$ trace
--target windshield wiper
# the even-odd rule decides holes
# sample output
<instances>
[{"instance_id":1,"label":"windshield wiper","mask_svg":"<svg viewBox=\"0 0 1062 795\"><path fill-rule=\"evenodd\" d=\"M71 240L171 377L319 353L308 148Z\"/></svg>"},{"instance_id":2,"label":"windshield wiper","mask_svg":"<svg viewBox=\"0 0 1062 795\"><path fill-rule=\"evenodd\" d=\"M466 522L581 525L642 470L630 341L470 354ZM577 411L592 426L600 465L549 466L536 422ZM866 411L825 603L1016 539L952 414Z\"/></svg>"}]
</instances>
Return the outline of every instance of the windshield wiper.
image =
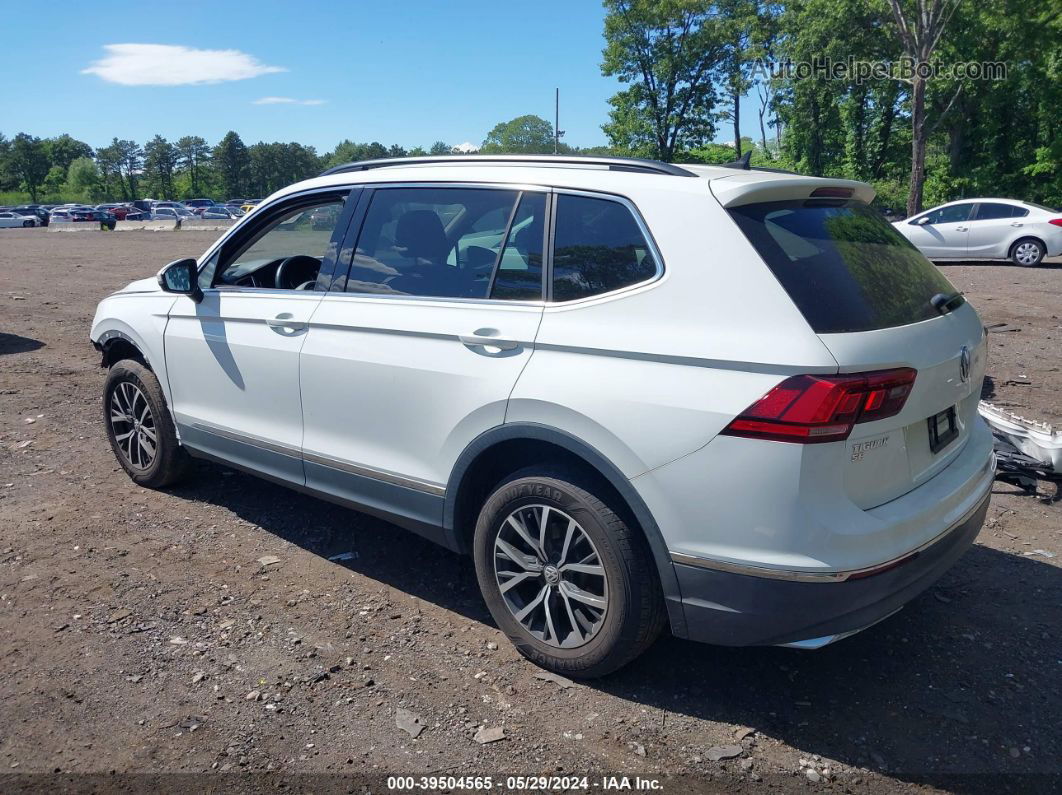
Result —
<instances>
[{"instance_id":1,"label":"windshield wiper","mask_svg":"<svg viewBox=\"0 0 1062 795\"><path fill-rule=\"evenodd\" d=\"M939 293L934 295L930 300L931 305L942 315L953 311L966 302L962 291L949 294Z\"/></svg>"}]
</instances>

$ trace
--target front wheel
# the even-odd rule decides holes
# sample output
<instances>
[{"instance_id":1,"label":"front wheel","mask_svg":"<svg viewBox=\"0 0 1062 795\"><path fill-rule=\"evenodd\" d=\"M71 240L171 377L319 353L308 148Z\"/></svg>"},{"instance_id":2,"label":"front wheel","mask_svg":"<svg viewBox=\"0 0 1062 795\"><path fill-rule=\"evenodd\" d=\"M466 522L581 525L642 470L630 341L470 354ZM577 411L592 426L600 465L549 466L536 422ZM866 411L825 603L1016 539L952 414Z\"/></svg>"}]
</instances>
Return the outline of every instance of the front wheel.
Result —
<instances>
[{"instance_id":1,"label":"front wheel","mask_svg":"<svg viewBox=\"0 0 1062 795\"><path fill-rule=\"evenodd\" d=\"M122 359L111 367L104 388L103 413L108 438L114 454L131 479L139 485L151 488L160 488L177 482L187 470L188 455L178 442L174 425L166 404L159 382L153 372L138 361Z\"/></svg>"},{"instance_id":2,"label":"front wheel","mask_svg":"<svg viewBox=\"0 0 1062 795\"><path fill-rule=\"evenodd\" d=\"M540 666L572 676L590 678L606 675L625 665L651 645L664 625L664 606L653 561L645 540L572 473L539 474L524 470L497 487L484 504L475 529L474 550L478 582L493 618L522 654Z\"/></svg>"},{"instance_id":3,"label":"front wheel","mask_svg":"<svg viewBox=\"0 0 1062 795\"><path fill-rule=\"evenodd\" d=\"M1010 257L1011 261L1018 265L1028 267L1038 266L1046 254L1045 246L1039 241L1031 238L1027 238L1018 241L1012 248Z\"/></svg>"},{"instance_id":4,"label":"front wheel","mask_svg":"<svg viewBox=\"0 0 1062 795\"><path fill-rule=\"evenodd\" d=\"M34 222L29 220L22 222L23 229L24 228L29 228L34 226Z\"/></svg>"}]
</instances>

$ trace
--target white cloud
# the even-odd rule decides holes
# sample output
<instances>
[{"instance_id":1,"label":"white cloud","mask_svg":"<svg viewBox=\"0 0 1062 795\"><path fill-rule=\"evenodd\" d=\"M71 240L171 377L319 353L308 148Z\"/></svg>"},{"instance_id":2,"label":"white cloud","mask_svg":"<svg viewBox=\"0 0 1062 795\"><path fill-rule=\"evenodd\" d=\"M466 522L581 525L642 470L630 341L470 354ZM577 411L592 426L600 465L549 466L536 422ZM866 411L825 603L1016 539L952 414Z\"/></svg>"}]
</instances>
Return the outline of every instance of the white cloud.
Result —
<instances>
[{"instance_id":1,"label":"white cloud","mask_svg":"<svg viewBox=\"0 0 1062 795\"><path fill-rule=\"evenodd\" d=\"M284 104L288 104L312 106L325 104L326 100L318 99L298 99L289 97L277 96L267 96L253 101L252 104L261 105Z\"/></svg>"},{"instance_id":2,"label":"white cloud","mask_svg":"<svg viewBox=\"0 0 1062 795\"><path fill-rule=\"evenodd\" d=\"M112 44L104 46L105 56L82 70L82 74L94 74L108 82L131 86L146 85L187 85L217 83L251 78L266 74L288 71L284 68L266 65L253 56L237 50L208 50L172 45L148 44Z\"/></svg>"},{"instance_id":3,"label":"white cloud","mask_svg":"<svg viewBox=\"0 0 1062 795\"><path fill-rule=\"evenodd\" d=\"M466 142L459 144L452 147L452 151L458 153L474 153L479 151L479 146L476 145L470 142Z\"/></svg>"}]
</instances>

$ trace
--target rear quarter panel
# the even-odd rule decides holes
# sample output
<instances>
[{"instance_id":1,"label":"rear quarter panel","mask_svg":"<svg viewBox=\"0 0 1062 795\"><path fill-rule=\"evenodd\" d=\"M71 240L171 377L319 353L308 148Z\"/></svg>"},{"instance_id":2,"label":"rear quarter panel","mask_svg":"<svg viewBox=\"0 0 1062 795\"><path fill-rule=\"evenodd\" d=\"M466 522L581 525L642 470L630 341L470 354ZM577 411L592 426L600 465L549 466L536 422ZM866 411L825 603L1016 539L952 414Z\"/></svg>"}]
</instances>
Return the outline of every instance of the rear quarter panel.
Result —
<instances>
[{"instance_id":1,"label":"rear quarter panel","mask_svg":"<svg viewBox=\"0 0 1062 795\"><path fill-rule=\"evenodd\" d=\"M707 180L689 180L695 184L685 191L646 188L626 197L638 207L664 261L663 277L644 285L587 300L546 306L534 353L512 393L505 420L539 423L569 432L594 447L630 478L704 446L735 416L790 373L836 372L837 364L722 207L709 193Z\"/></svg>"}]
</instances>

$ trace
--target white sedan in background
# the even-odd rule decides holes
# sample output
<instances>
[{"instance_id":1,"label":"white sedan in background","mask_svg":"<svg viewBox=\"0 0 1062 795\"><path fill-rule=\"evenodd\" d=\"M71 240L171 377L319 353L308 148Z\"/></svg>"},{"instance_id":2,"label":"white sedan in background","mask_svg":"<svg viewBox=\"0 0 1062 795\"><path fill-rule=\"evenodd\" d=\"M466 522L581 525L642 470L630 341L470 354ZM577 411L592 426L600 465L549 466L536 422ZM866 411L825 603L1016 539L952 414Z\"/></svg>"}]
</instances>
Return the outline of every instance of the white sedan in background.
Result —
<instances>
[{"instance_id":1,"label":"white sedan in background","mask_svg":"<svg viewBox=\"0 0 1062 795\"><path fill-rule=\"evenodd\" d=\"M0 212L0 228L17 227L33 227L38 225L39 219L35 216L24 216L14 212L8 211L4 212Z\"/></svg>"},{"instance_id":2,"label":"white sedan in background","mask_svg":"<svg viewBox=\"0 0 1062 795\"><path fill-rule=\"evenodd\" d=\"M1036 266L1046 257L1062 255L1062 213L1037 204L1009 199L970 199L948 203L892 224L929 259L1009 260L1021 266Z\"/></svg>"}]
</instances>

